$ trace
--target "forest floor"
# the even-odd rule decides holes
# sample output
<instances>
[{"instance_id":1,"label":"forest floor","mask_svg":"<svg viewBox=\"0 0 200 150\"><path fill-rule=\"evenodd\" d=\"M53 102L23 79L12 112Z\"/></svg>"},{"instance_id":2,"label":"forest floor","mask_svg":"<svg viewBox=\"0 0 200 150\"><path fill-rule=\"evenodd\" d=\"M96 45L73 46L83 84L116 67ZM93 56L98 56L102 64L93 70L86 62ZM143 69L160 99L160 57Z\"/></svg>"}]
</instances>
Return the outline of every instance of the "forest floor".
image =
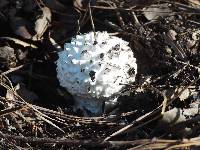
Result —
<instances>
[{"instance_id":1,"label":"forest floor","mask_svg":"<svg viewBox=\"0 0 200 150\"><path fill-rule=\"evenodd\" d=\"M0 116L0 149L4 150L11 149L19 150L48 149L56 150L71 149L135 149L190 149L195 150L200 149L200 72L200 0L177 0L173 1L167 0L74 0L0 0ZM119 104L110 111L98 117L84 117L73 111L73 97L63 88L59 84L56 74L56 66L55 62L58 58L59 45L63 48L64 43L70 42L71 38L81 33L93 31L106 31L111 35L117 36L127 41L137 59L138 69L135 83L127 86L126 91L131 94L126 97L123 93L119 99Z\"/></svg>"}]
</instances>

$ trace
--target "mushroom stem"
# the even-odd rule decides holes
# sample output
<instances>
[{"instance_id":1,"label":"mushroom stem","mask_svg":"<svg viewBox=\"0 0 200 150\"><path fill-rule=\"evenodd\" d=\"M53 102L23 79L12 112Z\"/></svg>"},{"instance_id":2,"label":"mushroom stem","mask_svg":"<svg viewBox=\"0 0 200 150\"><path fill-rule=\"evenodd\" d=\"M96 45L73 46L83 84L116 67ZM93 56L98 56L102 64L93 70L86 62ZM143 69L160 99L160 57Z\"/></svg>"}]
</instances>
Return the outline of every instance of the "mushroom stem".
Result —
<instances>
[{"instance_id":1,"label":"mushroom stem","mask_svg":"<svg viewBox=\"0 0 200 150\"><path fill-rule=\"evenodd\" d=\"M94 97L93 99L85 98L78 96L74 96L74 99L75 103L73 109L75 111L81 110L82 111L84 116L98 116L102 114L103 113L104 101L100 100L96 100Z\"/></svg>"},{"instance_id":2,"label":"mushroom stem","mask_svg":"<svg viewBox=\"0 0 200 150\"><path fill-rule=\"evenodd\" d=\"M107 100L109 101L105 101L104 112L105 113L112 111L114 107L115 108L117 106L118 102L117 103L118 97L112 97L114 98Z\"/></svg>"}]
</instances>

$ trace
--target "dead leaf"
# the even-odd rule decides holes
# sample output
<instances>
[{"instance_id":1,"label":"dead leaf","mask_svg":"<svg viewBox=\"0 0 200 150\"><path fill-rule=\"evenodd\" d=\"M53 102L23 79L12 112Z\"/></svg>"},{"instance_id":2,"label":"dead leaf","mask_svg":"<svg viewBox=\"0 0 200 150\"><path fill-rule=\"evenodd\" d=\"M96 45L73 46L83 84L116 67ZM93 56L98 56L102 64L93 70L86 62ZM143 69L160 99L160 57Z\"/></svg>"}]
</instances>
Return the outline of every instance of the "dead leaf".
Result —
<instances>
[{"instance_id":1,"label":"dead leaf","mask_svg":"<svg viewBox=\"0 0 200 150\"><path fill-rule=\"evenodd\" d=\"M162 119L161 118L160 123L162 123L170 125L170 126L184 121L186 120L184 115L182 115L182 110L178 108L174 108L164 113Z\"/></svg>"},{"instance_id":2,"label":"dead leaf","mask_svg":"<svg viewBox=\"0 0 200 150\"><path fill-rule=\"evenodd\" d=\"M164 17L169 16L172 12L172 10L170 9L168 4L160 4L158 5L152 5L147 8L143 8L143 13L145 17L149 20L156 20L160 17Z\"/></svg>"},{"instance_id":3,"label":"dead leaf","mask_svg":"<svg viewBox=\"0 0 200 150\"><path fill-rule=\"evenodd\" d=\"M188 0L191 5L195 7L195 6L198 7L200 6L200 0Z\"/></svg>"},{"instance_id":4,"label":"dead leaf","mask_svg":"<svg viewBox=\"0 0 200 150\"><path fill-rule=\"evenodd\" d=\"M166 134L173 133L173 135L178 136L182 136L190 134L191 129L186 127L184 124L185 121L186 123L186 118L183 114L183 110L179 108L174 108L164 113L162 118L159 122L157 126L153 132L152 134L155 136L161 135L162 134ZM182 126L179 125L182 124Z\"/></svg>"},{"instance_id":5,"label":"dead leaf","mask_svg":"<svg viewBox=\"0 0 200 150\"><path fill-rule=\"evenodd\" d=\"M7 100L10 101L14 101L16 98L13 93L13 91L9 90L7 90L6 97ZM14 105L14 104L13 103L13 105Z\"/></svg>"},{"instance_id":6,"label":"dead leaf","mask_svg":"<svg viewBox=\"0 0 200 150\"><path fill-rule=\"evenodd\" d=\"M36 35L33 36L33 40L41 40L42 37L44 33L48 27L50 22L51 22L51 12L49 8L47 7L43 7L42 9L41 7L42 13L42 14L37 20L35 23L35 29Z\"/></svg>"}]
</instances>

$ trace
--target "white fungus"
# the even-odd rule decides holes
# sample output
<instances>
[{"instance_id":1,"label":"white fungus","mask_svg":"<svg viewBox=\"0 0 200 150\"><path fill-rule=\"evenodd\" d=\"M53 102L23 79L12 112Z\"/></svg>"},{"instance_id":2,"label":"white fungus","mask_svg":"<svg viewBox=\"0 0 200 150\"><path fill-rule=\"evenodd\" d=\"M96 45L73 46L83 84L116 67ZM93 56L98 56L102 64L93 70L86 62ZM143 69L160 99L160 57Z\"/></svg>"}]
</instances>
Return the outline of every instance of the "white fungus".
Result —
<instances>
[{"instance_id":1,"label":"white fungus","mask_svg":"<svg viewBox=\"0 0 200 150\"><path fill-rule=\"evenodd\" d=\"M127 42L115 36L111 36L106 32L90 32L90 33L78 35L74 38L72 38L71 43L66 43L64 46L64 50L58 53L59 57L56 63L57 65L57 77L62 87L66 88L67 91L73 95L75 102L75 110L79 109L83 111L85 115L93 115L93 116L102 114L103 110L103 106L104 102L109 103L114 103L119 96L120 91L125 87L125 85L135 81L137 69L136 59L135 59L132 51Z\"/></svg>"}]
</instances>

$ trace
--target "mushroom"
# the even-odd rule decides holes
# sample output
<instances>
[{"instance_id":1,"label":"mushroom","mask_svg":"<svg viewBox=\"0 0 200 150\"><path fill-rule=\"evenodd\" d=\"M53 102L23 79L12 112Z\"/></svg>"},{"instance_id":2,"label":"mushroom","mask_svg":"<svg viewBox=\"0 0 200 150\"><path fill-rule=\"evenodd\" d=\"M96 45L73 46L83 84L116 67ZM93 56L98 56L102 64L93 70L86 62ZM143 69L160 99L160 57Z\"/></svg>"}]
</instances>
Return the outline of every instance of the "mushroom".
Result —
<instances>
[{"instance_id":1,"label":"mushroom","mask_svg":"<svg viewBox=\"0 0 200 150\"><path fill-rule=\"evenodd\" d=\"M59 81L61 86L65 88L70 93L71 93L75 101L74 110L78 110L79 109L83 111L84 115L89 116L97 116L102 114L104 110L103 109L104 104L112 104L117 102L117 98L120 96L120 92L125 86L125 85L135 81L135 77L137 72L137 67L136 60L132 51L127 42L115 36L111 36L106 32L88 32L90 33L78 35L74 38L72 38L71 43L66 43L64 46L64 50L58 53L59 57L56 62L57 66L57 77Z\"/></svg>"}]
</instances>

